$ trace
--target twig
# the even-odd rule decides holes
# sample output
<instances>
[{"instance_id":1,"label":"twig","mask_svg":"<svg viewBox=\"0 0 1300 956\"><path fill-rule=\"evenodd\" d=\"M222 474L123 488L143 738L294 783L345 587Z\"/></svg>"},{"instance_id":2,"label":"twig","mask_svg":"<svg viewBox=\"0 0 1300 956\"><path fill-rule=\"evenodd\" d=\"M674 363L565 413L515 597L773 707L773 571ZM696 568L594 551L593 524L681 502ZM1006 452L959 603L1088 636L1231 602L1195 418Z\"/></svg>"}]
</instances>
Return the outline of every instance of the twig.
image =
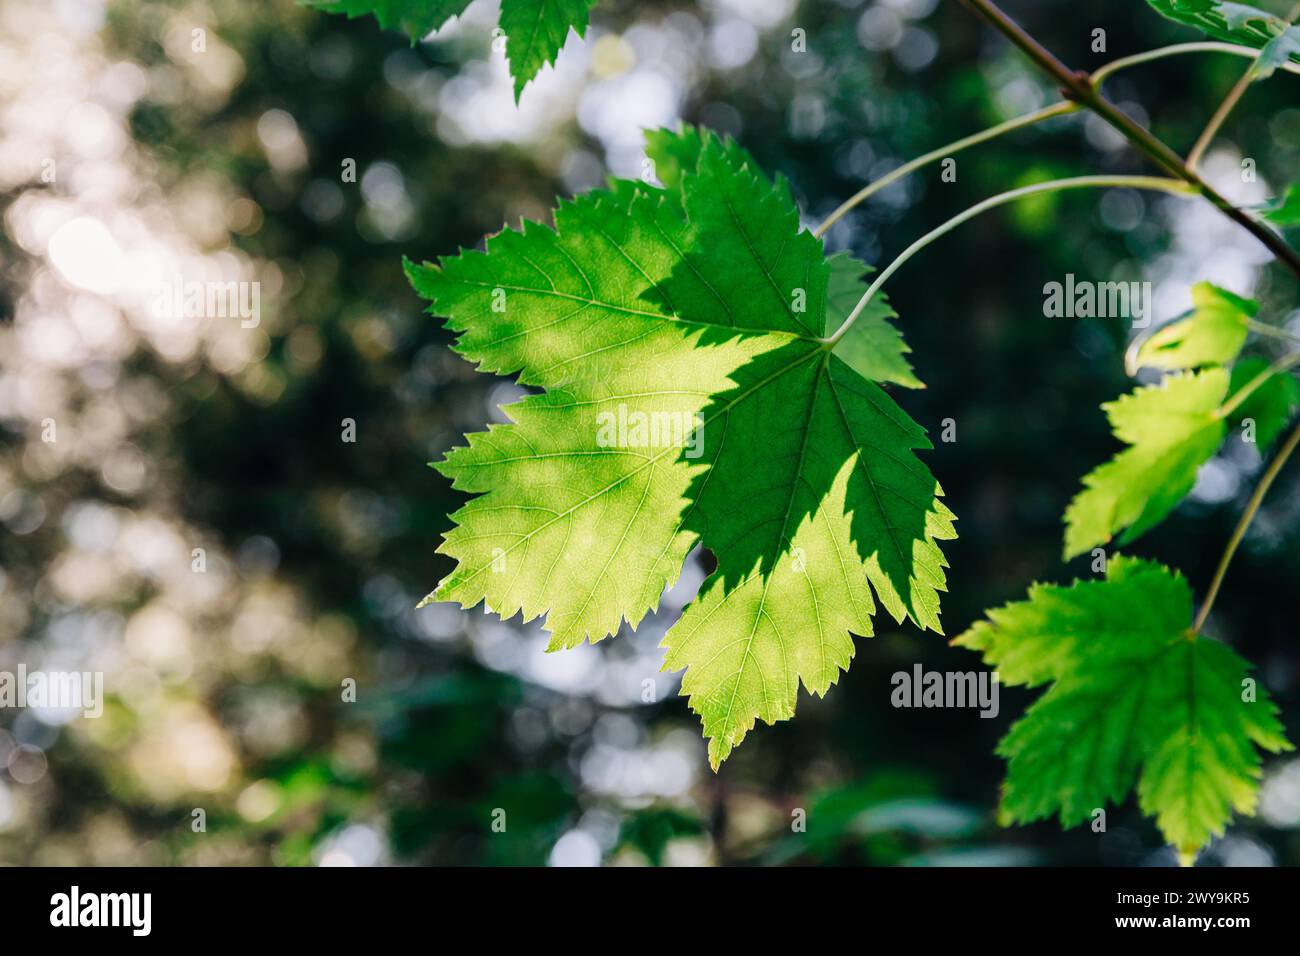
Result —
<instances>
[{"instance_id":1,"label":"twig","mask_svg":"<svg viewBox=\"0 0 1300 956\"><path fill-rule=\"evenodd\" d=\"M1298 424L1276 456L1254 491L1221 558L1206 596L1193 624L1192 635L1199 634L1207 619L1221 586L1230 563L1265 495L1281 469L1300 443L1300 424Z\"/></svg>"},{"instance_id":2,"label":"twig","mask_svg":"<svg viewBox=\"0 0 1300 956\"><path fill-rule=\"evenodd\" d=\"M991 0L963 0L976 13L1000 31L1041 69L1060 84L1063 95L1091 110L1113 127L1154 162L1172 175L1188 183L1208 199L1223 213L1251 233L1282 263L1300 279L1300 254L1268 227L1234 205L1207 183L1166 144L1131 118L1099 92L1088 73L1070 69L1007 15Z\"/></svg>"},{"instance_id":3,"label":"twig","mask_svg":"<svg viewBox=\"0 0 1300 956\"><path fill-rule=\"evenodd\" d=\"M1199 162L1232 111L1250 86L1256 80L1260 61L1265 51L1261 49L1252 63L1236 82L1205 127L1188 154L1185 164L1189 170L1197 169ZM1300 13L1300 5L1296 5L1286 19L1287 24L1292 23Z\"/></svg>"}]
</instances>

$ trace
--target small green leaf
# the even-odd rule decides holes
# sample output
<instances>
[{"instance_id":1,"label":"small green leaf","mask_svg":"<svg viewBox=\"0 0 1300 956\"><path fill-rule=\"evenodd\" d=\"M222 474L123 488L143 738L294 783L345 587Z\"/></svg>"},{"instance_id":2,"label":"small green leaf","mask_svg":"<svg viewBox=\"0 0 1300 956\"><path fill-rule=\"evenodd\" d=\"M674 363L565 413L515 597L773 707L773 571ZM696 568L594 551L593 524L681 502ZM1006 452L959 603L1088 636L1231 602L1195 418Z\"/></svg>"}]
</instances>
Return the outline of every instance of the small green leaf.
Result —
<instances>
[{"instance_id":1,"label":"small green leaf","mask_svg":"<svg viewBox=\"0 0 1300 956\"><path fill-rule=\"evenodd\" d=\"M517 101L528 82L534 79L543 66L554 64L571 30L583 37L587 28L590 9L598 0L501 0L499 25L507 40L506 52ZM383 29L402 29L414 43L443 25L447 20L464 12L471 0L299 0L327 12L344 14L351 18L373 14Z\"/></svg>"},{"instance_id":2,"label":"small green leaf","mask_svg":"<svg viewBox=\"0 0 1300 956\"><path fill-rule=\"evenodd\" d=\"M1162 327L1140 345L1136 357L1136 366L1173 370L1193 369L1208 365L1227 365L1235 359L1246 341L1249 320L1257 313L1257 304L1205 282L1194 285L1192 292L1194 308L1187 316Z\"/></svg>"},{"instance_id":3,"label":"small green leaf","mask_svg":"<svg viewBox=\"0 0 1300 956\"><path fill-rule=\"evenodd\" d=\"M925 388L905 357L911 350L898 330L889 320L897 317L884 294L879 291L868 303L845 335L835 347L834 353L865 378L883 382L891 382L910 388ZM830 257L828 261L831 269L828 283L826 335L834 333L856 306L867 286L863 279L873 271L871 267L842 252Z\"/></svg>"},{"instance_id":4,"label":"small green leaf","mask_svg":"<svg viewBox=\"0 0 1300 956\"><path fill-rule=\"evenodd\" d=\"M1266 76L1288 59L1300 64L1300 48L1296 45L1300 37L1300 29L1292 26L1283 18L1253 6L1221 0L1148 0L1149 4L1166 18L1198 29L1216 39L1260 50L1268 48L1260 61L1257 76Z\"/></svg>"},{"instance_id":5,"label":"small green leaf","mask_svg":"<svg viewBox=\"0 0 1300 956\"><path fill-rule=\"evenodd\" d=\"M1106 580L1078 582L1069 587L1034 584L1027 599L992 611L953 643L981 652L1006 685L1051 685L1003 739L998 752L1009 761L1000 814L1003 824L1022 823L1057 816L1064 827L1091 821L1097 810L1122 801L1136 787L1139 804L1184 859L1190 859L1213 836L1221 834L1234 813L1253 814L1261 771L1260 748L1274 753L1290 749L1270 696L1249 677L1249 664L1226 646L1191 633L1193 595L1182 577L1155 563L1117 555L1110 559Z\"/></svg>"},{"instance_id":6,"label":"small green leaf","mask_svg":"<svg viewBox=\"0 0 1300 956\"><path fill-rule=\"evenodd\" d=\"M1276 372L1255 389L1234 411L1231 417L1233 427L1239 427L1248 420L1253 421L1255 441L1261 454L1266 452L1284 429L1294 411L1300 407L1300 382L1289 372ZM1229 394L1234 394L1269 368L1270 363L1265 359L1253 357L1239 361L1232 369Z\"/></svg>"},{"instance_id":7,"label":"small green leaf","mask_svg":"<svg viewBox=\"0 0 1300 956\"><path fill-rule=\"evenodd\" d=\"M1198 469L1215 454L1225 435L1225 423L1218 413L1229 388L1229 372L1221 367L1167 377L1160 385L1139 388L1103 406L1117 438L1132 446L1083 477L1084 489L1073 500L1066 511L1065 556L1067 560L1096 546L1106 544L1116 532L1126 529L1118 542L1125 545L1165 518L1193 487Z\"/></svg>"}]
</instances>

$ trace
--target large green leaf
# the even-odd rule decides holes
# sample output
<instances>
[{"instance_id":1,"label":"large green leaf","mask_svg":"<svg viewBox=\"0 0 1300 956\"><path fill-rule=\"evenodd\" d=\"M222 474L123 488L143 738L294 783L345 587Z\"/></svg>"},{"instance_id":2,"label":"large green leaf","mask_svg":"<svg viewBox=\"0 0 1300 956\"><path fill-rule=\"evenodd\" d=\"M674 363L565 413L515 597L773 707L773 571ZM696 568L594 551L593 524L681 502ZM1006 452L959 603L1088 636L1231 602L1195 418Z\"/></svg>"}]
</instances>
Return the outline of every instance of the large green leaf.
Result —
<instances>
[{"instance_id":1,"label":"large green leaf","mask_svg":"<svg viewBox=\"0 0 1300 956\"><path fill-rule=\"evenodd\" d=\"M536 76L543 66L554 63L571 30L582 36L587 28L589 11L597 0L501 0L500 27L507 39L507 56L517 99L528 82ZM399 29L407 33L413 43L445 24L447 20L464 12L472 0L300 0L305 3L328 12L344 14L351 18L372 14L384 29Z\"/></svg>"},{"instance_id":2,"label":"large green leaf","mask_svg":"<svg viewBox=\"0 0 1300 956\"><path fill-rule=\"evenodd\" d=\"M1227 394L1230 380L1228 370L1216 367L1195 373L1168 376L1160 385L1139 388L1104 406L1116 436L1130 446L1083 478L1084 489L1073 499L1066 512L1065 555L1067 559L1108 542L1116 532L1124 531L1119 544L1128 543L1165 518L1193 487L1198 468L1214 455L1224 438L1226 426L1218 412Z\"/></svg>"},{"instance_id":3,"label":"large green leaf","mask_svg":"<svg viewBox=\"0 0 1300 956\"><path fill-rule=\"evenodd\" d=\"M1075 582L1071 587L1033 585L1026 600L994 610L953 643L979 651L1007 685L1052 685L1003 739L998 751L1009 761L1000 814L1004 823L1024 823L1056 815L1066 827L1093 820L1096 811L1123 800L1136 785L1139 803L1186 862L1237 813L1253 813L1261 770L1260 748L1273 752L1290 749L1268 693L1248 678L1249 665L1226 646L1191 633L1192 597L1184 579L1157 564L1115 555L1104 581Z\"/></svg>"},{"instance_id":4,"label":"large green leaf","mask_svg":"<svg viewBox=\"0 0 1300 956\"><path fill-rule=\"evenodd\" d=\"M1283 17L1249 5L1221 0L1147 0L1151 6L1168 19L1196 28L1216 39L1265 51L1261 57L1257 75L1265 78L1287 59L1300 64L1300 29L1293 26Z\"/></svg>"},{"instance_id":5,"label":"large green leaf","mask_svg":"<svg viewBox=\"0 0 1300 956\"><path fill-rule=\"evenodd\" d=\"M512 422L472 436L437 467L475 496L459 513L441 548L457 565L431 597L533 618L545 613L552 649L603 638L652 610L697 541L712 551L718 567L665 638L667 669L685 668L683 691L702 718L715 768L759 719L770 722L793 715L799 685L824 694L853 655L851 634L870 635L877 600L892 615L938 631L945 562L936 542L954 536L952 513L937 499L942 490L914 452L929 446L923 431L881 390L832 353L824 335L830 266L819 240L803 229L786 183L767 181L740 147L690 129L650 134L649 150L666 190L626 180L559 206L554 229L533 223L489 238L486 249L407 269L415 287L458 334L456 349L481 367L544 390L508 407Z\"/></svg>"}]
</instances>

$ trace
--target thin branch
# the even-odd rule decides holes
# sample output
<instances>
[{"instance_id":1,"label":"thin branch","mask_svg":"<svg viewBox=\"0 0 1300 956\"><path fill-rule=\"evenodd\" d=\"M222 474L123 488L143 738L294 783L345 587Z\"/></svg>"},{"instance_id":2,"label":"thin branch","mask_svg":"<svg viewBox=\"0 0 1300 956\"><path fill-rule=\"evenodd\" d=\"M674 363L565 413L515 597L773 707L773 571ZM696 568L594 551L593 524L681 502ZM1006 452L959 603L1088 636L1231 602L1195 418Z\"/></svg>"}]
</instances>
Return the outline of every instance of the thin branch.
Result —
<instances>
[{"instance_id":1,"label":"thin branch","mask_svg":"<svg viewBox=\"0 0 1300 956\"><path fill-rule=\"evenodd\" d=\"M1300 343L1300 336L1286 329L1277 327L1254 319L1248 318L1246 322L1248 330L1267 336L1284 340L1295 343Z\"/></svg>"},{"instance_id":2,"label":"thin branch","mask_svg":"<svg viewBox=\"0 0 1300 956\"><path fill-rule=\"evenodd\" d=\"M878 179L873 181L843 203L813 231L813 235L820 237L850 210L889 185L932 162L1014 130L1077 111L1081 108L1073 102L1062 101L1045 108L1016 117L972 135L955 141L907 162Z\"/></svg>"},{"instance_id":3,"label":"thin branch","mask_svg":"<svg viewBox=\"0 0 1300 956\"><path fill-rule=\"evenodd\" d=\"M1195 191L1180 180L1159 177L1124 175L1092 175L1040 182L1005 192L986 199L966 209L916 240L883 269L864 293L857 304L833 335L822 341L831 349L850 328L879 289L907 260L933 242L963 223L988 210L1036 194L1082 188L1119 187L1155 190L1177 195L1188 196L1195 195Z\"/></svg>"},{"instance_id":4,"label":"thin branch","mask_svg":"<svg viewBox=\"0 0 1300 956\"><path fill-rule=\"evenodd\" d=\"M1071 70L1008 16L991 0L964 0L975 12L1001 32L1043 70L1060 84L1064 96L1079 103L1094 112L1128 139L1131 144L1172 175L1186 182L1206 197L1223 213L1251 233L1300 279L1300 254L1267 226L1234 205L1186 165L1178 154L1107 99L1096 89L1088 73Z\"/></svg>"},{"instance_id":5,"label":"thin branch","mask_svg":"<svg viewBox=\"0 0 1300 956\"><path fill-rule=\"evenodd\" d=\"M1205 623L1216 599L1229 565L1251 522L1258 511L1267 492L1288 459L1300 444L1300 424L1297 424L1256 487L1246 507L1221 558L1205 599L1197 615L1192 628L1192 634L1199 634Z\"/></svg>"},{"instance_id":6,"label":"thin branch","mask_svg":"<svg viewBox=\"0 0 1300 956\"><path fill-rule=\"evenodd\" d=\"M1134 337L1125 351L1124 362L1125 373L1131 377L1136 375L1142 366L1138 364L1138 356L1144 346L1160 329L1154 328L1141 335ZM1300 337L1289 331L1251 318L1246 318L1245 322L1247 330L1265 336L1283 340L1293 344L1300 344ZM1256 387L1279 369L1274 369L1257 376L1258 382L1253 380L1242 388Z\"/></svg>"},{"instance_id":7,"label":"thin branch","mask_svg":"<svg viewBox=\"0 0 1300 956\"><path fill-rule=\"evenodd\" d=\"M1231 112L1254 81L1258 59L1239 78L1211 118L1187 155L1186 165L1189 170L1196 170L1204 154Z\"/></svg>"},{"instance_id":8,"label":"thin branch","mask_svg":"<svg viewBox=\"0 0 1300 956\"><path fill-rule=\"evenodd\" d=\"M1114 73L1142 64L1177 55L1204 52L1214 52L1250 58L1254 58L1258 55L1254 49L1236 44L1216 41L1199 41L1176 44L1157 48L1113 60L1091 72L1091 81L1094 87L1099 87ZM1300 65L1289 60L1279 66L1279 69L1300 75Z\"/></svg>"},{"instance_id":9,"label":"thin branch","mask_svg":"<svg viewBox=\"0 0 1300 956\"><path fill-rule=\"evenodd\" d=\"M838 207L812 233L820 238L849 211L894 182L936 161L1009 132L1059 116L1068 115L1084 107L1069 99L1033 112L1015 117L995 126L945 145L904 164L868 184ZM1109 76L1126 69L1170 56L1201 52L1218 52L1249 57L1257 55L1253 49L1229 43L1208 41L1176 44L1117 59L1101 66L1090 75L1093 87L1099 87ZM1300 65L1287 60L1279 68L1300 75Z\"/></svg>"}]
</instances>

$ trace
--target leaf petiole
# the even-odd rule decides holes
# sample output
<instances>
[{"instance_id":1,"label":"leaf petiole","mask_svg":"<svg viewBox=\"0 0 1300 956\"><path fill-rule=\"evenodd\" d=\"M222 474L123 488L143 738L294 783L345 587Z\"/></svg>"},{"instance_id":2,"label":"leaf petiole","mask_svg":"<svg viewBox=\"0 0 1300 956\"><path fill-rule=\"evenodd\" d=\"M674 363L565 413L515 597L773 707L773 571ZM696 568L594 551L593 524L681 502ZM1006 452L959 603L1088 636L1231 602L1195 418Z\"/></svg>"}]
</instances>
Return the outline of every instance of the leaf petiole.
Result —
<instances>
[{"instance_id":1,"label":"leaf petiole","mask_svg":"<svg viewBox=\"0 0 1300 956\"><path fill-rule=\"evenodd\" d=\"M1194 634L1199 634L1214 604L1230 563L1251 522L1261 505L1264 497L1284 465L1300 443L1300 423L1293 430L1285 443L1269 466L1253 493L1242 516L1239 520L1221 558L1204 600L1194 622L1192 630Z\"/></svg>"},{"instance_id":2,"label":"leaf petiole","mask_svg":"<svg viewBox=\"0 0 1300 956\"><path fill-rule=\"evenodd\" d=\"M1196 195L1197 190L1185 182L1165 177L1126 175L1091 175L1047 181L1017 188L988 198L958 214L912 243L879 273L841 325L830 337L822 340L829 350L844 336L879 289L906 261L930 244L960 225L986 211L1033 195L1082 188L1107 187L1123 187L1159 191L1182 196Z\"/></svg>"},{"instance_id":3,"label":"leaf petiole","mask_svg":"<svg viewBox=\"0 0 1300 956\"><path fill-rule=\"evenodd\" d=\"M1247 328L1255 333L1296 343L1300 343L1300 336L1285 329L1277 327L1248 317L1246 321Z\"/></svg>"},{"instance_id":4,"label":"leaf petiole","mask_svg":"<svg viewBox=\"0 0 1300 956\"><path fill-rule=\"evenodd\" d=\"M1084 107L1074 100L1064 100L1049 106L1008 120L979 132L944 145L907 162L868 184L834 210L812 233L820 238L848 212L884 188L929 164L1012 131L1039 123L1049 119L1080 111ZM1202 52L1218 52L1250 57L1256 57L1256 51L1235 44L1213 41L1176 44L1117 59L1101 66L1090 75L1094 91L1099 89L1104 80L1125 69L1174 55ZM1287 61L1278 68L1300 75L1300 64Z\"/></svg>"}]
</instances>

